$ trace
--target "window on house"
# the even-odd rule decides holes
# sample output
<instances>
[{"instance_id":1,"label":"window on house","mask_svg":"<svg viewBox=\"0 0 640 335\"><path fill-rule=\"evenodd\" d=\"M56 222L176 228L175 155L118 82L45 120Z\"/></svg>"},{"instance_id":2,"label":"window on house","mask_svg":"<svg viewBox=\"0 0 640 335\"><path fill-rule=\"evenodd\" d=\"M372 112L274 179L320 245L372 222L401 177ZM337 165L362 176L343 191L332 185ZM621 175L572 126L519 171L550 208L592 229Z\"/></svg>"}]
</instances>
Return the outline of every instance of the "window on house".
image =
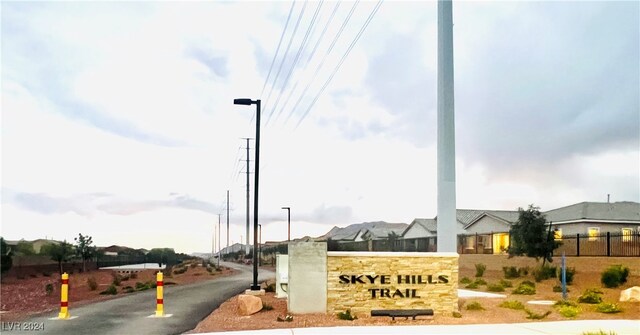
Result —
<instances>
[{"instance_id":1,"label":"window on house","mask_svg":"<svg viewBox=\"0 0 640 335\"><path fill-rule=\"evenodd\" d=\"M622 228L622 238L623 242L630 242L632 239L633 229L631 228Z\"/></svg>"},{"instance_id":2,"label":"window on house","mask_svg":"<svg viewBox=\"0 0 640 335\"><path fill-rule=\"evenodd\" d=\"M554 239L557 240L562 240L562 228L555 228L554 231Z\"/></svg>"},{"instance_id":3,"label":"window on house","mask_svg":"<svg viewBox=\"0 0 640 335\"><path fill-rule=\"evenodd\" d=\"M600 234L600 228L598 227L589 227L588 229L588 233L589 241L593 241L597 240Z\"/></svg>"}]
</instances>

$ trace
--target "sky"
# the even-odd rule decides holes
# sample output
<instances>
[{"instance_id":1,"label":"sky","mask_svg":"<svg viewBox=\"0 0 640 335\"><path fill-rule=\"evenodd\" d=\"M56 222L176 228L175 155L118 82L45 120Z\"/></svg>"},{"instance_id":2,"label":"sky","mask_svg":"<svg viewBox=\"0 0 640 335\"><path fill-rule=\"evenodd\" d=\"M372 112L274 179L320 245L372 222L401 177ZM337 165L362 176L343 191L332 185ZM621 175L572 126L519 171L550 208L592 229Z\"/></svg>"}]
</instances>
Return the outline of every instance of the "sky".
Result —
<instances>
[{"instance_id":1,"label":"sky","mask_svg":"<svg viewBox=\"0 0 640 335\"><path fill-rule=\"evenodd\" d=\"M291 207L291 238L322 235L333 227L368 221L404 222L436 216L437 2L312 2L231 2L3 2L1 9L1 178L1 235L8 240L46 238L72 241L79 233L92 236L96 246L124 245L136 248L171 247L180 252L209 252L220 218L223 248L226 244L226 193L229 189L229 243L245 238L246 206L246 141L241 138L255 137L255 106L233 105L233 98L262 99L258 212L263 241L287 240L287 217L283 206ZM587 201L640 201L640 2L615 2L511 2L453 2L454 39L457 209L513 210L533 204L547 210ZM254 141L250 141L250 189L253 214Z\"/></svg>"}]
</instances>

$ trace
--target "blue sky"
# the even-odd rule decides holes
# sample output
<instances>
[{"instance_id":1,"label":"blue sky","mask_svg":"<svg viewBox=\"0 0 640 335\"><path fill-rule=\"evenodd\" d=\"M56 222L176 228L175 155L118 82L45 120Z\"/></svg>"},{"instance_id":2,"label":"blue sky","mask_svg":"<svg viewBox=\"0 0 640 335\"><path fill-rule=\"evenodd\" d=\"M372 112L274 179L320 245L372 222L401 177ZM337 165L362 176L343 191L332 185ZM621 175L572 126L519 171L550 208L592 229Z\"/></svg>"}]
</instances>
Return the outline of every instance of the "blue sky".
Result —
<instances>
[{"instance_id":1,"label":"blue sky","mask_svg":"<svg viewBox=\"0 0 640 335\"><path fill-rule=\"evenodd\" d=\"M261 98L264 106L261 151L260 216L264 240L286 239L286 212L279 207L292 206L292 236L319 236L334 226L366 221L410 222L416 217L436 217L436 2L384 2L325 90L320 91L377 4L373 2L310 3L272 2L3 2L2 7L2 236L8 239L56 238L70 240L79 233L92 235L98 245L116 244L143 247L171 246L182 252L210 251L212 230L224 208L226 189L231 191L230 239L236 243L244 233L245 197L244 172L244 137L254 137L253 107L232 105L234 97ZM534 203L546 210L584 201L633 201L640 200L640 32L640 5L634 2L453 2L456 106L457 208L512 209ZM275 62L274 57L290 9L292 14ZM351 9L353 13L336 39Z\"/></svg>"}]
</instances>

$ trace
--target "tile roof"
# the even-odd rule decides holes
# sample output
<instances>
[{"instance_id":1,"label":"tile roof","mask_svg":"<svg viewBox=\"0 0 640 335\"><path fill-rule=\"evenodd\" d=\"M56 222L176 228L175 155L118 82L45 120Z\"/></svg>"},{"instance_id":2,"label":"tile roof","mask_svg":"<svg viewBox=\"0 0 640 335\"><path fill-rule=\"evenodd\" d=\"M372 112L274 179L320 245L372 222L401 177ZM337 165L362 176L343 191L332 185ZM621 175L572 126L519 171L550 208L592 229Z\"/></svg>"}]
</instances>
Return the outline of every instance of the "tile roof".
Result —
<instances>
[{"instance_id":1,"label":"tile roof","mask_svg":"<svg viewBox=\"0 0 640 335\"><path fill-rule=\"evenodd\" d=\"M548 221L554 221L552 222L586 219L620 221L640 221L640 203L624 201L626 202L615 202L611 203L601 202L584 202L544 212Z\"/></svg>"}]
</instances>

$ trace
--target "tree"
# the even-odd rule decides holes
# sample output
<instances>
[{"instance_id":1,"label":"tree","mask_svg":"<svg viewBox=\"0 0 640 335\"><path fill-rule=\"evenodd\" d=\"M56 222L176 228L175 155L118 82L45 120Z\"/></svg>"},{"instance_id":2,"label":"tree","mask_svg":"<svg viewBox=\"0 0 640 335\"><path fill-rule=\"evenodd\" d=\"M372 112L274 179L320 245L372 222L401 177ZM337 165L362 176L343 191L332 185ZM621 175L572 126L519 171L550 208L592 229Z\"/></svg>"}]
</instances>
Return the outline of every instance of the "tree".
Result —
<instances>
[{"instance_id":1,"label":"tree","mask_svg":"<svg viewBox=\"0 0 640 335\"><path fill-rule=\"evenodd\" d=\"M546 221L546 217L539 211L540 208L530 204L527 210L518 207L519 218L510 228L511 241L508 249L509 257L526 255L524 256L535 258L537 262L541 257L543 260L543 267L546 261L552 262L553 251L561 244L554 240L553 234L549 233Z\"/></svg>"},{"instance_id":2,"label":"tree","mask_svg":"<svg viewBox=\"0 0 640 335\"><path fill-rule=\"evenodd\" d=\"M92 245L92 236L83 236L80 232L78 237L73 239L76 243L75 250L77 255L81 257L83 262L83 272L86 271L86 260L92 258L96 253L96 247Z\"/></svg>"},{"instance_id":3,"label":"tree","mask_svg":"<svg viewBox=\"0 0 640 335\"><path fill-rule=\"evenodd\" d=\"M13 254L11 249L2 237L0 237L0 273L4 273L10 269L12 265L12 254Z\"/></svg>"},{"instance_id":4,"label":"tree","mask_svg":"<svg viewBox=\"0 0 640 335\"><path fill-rule=\"evenodd\" d=\"M15 254L26 255L24 256L34 255L36 254L32 244L33 243L22 240L20 241L19 241L15 247Z\"/></svg>"},{"instance_id":5,"label":"tree","mask_svg":"<svg viewBox=\"0 0 640 335\"><path fill-rule=\"evenodd\" d=\"M400 239L400 236L394 232L390 232L387 237L387 239L389 246L389 251L398 251L397 241Z\"/></svg>"},{"instance_id":6,"label":"tree","mask_svg":"<svg viewBox=\"0 0 640 335\"><path fill-rule=\"evenodd\" d=\"M50 256L52 260L58 262L60 274L62 274L63 270L62 263L67 261L72 254L73 256L73 249L72 245L66 242L66 240L61 243L57 244L58 243L50 243L43 246L41 252L42 253Z\"/></svg>"},{"instance_id":7,"label":"tree","mask_svg":"<svg viewBox=\"0 0 640 335\"><path fill-rule=\"evenodd\" d=\"M161 267L162 264L177 264L177 257L174 249L170 248L153 248L147 253L146 258L148 262L158 263Z\"/></svg>"}]
</instances>

